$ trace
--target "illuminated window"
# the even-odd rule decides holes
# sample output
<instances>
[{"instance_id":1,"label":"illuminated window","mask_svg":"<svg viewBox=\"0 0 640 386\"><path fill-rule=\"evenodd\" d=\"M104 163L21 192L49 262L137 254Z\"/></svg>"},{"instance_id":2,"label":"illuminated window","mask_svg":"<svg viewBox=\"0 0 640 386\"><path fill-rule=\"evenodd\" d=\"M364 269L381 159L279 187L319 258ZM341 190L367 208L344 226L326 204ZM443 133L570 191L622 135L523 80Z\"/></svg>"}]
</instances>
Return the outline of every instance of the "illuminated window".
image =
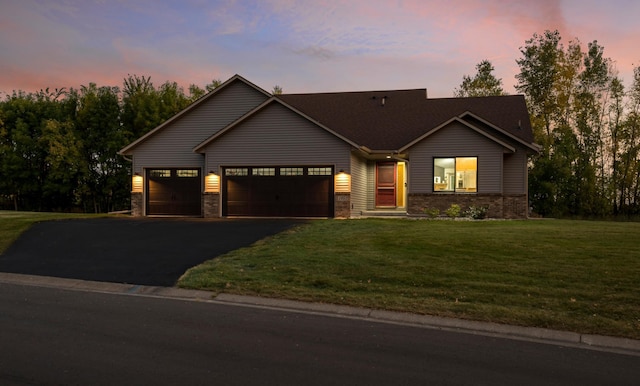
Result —
<instances>
[{"instance_id":1,"label":"illuminated window","mask_svg":"<svg viewBox=\"0 0 640 386\"><path fill-rule=\"evenodd\" d=\"M226 168L225 171L225 175L228 176L247 176L248 174L248 168Z\"/></svg>"},{"instance_id":2,"label":"illuminated window","mask_svg":"<svg viewBox=\"0 0 640 386\"><path fill-rule=\"evenodd\" d=\"M150 177L171 177L171 170L167 169L166 170L154 169L156 170L151 170L149 171Z\"/></svg>"},{"instance_id":3,"label":"illuminated window","mask_svg":"<svg viewBox=\"0 0 640 386\"><path fill-rule=\"evenodd\" d=\"M253 168L252 171L252 175L255 176L275 176L275 168Z\"/></svg>"},{"instance_id":4,"label":"illuminated window","mask_svg":"<svg viewBox=\"0 0 640 386\"><path fill-rule=\"evenodd\" d=\"M308 168L308 175L311 176L328 176L332 175L332 168L330 167L312 167Z\"/></svg>"},{"instance_id":5,"label":"illuminated window","mask_svg":"<svg viewBox=\"0 0 640 386\"><path fill-rule=\"evenodd\" d=\"M199 175L198 170L177 170L177 176L180 177L198 177Z\"/></svg>"},{"instance_id":6,"label":"illuminated window","mask_svg":"<svg viewBox=\"0 0 640 386\"><path fill-rule=\"evenodd\" d=\"M456 157L454 158L434 158L434 172L433 191L438 192L477 192L477 157Z\"/></svg>"},{"instance_id":7,"label":"illuminated window","mask_svg":"<svg viewBox=\"0 0 640 386\"><path fill-rule=\"evenodd\" d=\"M281 167L280 170L280 175L283 176L302 176L304 173L304 168L300 167Z\"/></svg>"}]
</instances>

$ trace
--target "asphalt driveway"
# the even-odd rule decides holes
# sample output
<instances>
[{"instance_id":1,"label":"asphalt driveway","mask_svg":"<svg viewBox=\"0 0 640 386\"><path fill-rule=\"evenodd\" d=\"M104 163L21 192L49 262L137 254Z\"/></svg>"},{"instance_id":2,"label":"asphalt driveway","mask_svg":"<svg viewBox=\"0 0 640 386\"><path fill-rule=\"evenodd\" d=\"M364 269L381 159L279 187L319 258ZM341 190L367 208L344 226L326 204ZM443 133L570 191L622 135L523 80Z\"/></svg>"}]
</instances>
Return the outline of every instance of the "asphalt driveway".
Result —
<instances>
[{"instance_id":1,"label":"asphalt driveway","mask_svg":"<svg viewBox=\"0 0 640 386\"><path fill-rule=\"evenodd\" d=\"M161 219L139 218L101 218L97 219L79 219L44 222L36 224L26 232L0 256L0 272L15 273L99 281L160 286L172 286L187 269L235 249L247 246L263 238L280 232L303 222L296 220L266 219Z\"/></svg>"}]
</instances>

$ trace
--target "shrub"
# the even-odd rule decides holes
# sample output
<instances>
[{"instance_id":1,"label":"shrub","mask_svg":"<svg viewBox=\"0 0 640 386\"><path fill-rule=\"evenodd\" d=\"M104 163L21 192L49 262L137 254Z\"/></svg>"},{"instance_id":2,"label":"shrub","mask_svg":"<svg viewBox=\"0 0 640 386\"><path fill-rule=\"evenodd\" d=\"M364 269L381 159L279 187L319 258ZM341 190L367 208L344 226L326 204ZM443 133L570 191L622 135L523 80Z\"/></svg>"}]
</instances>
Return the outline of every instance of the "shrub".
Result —
<instances>
[{"instance_id":1,"label":"shrub","mask_svg":"<svg viewBox=\"0 0 640 386\"><path fill-rule=\"evenodd\" d=\"M445 212L448 217L453 218L457 217L459 216L461 212L461 208L460 206L456 204L452 204Z\"/></svg>"},{"instance_id":2,"label":"shrub","mask_svg":"<svg viewBox=\"0 0 640 386\"><path fill-rule=\"evenodd\" d=\"M489 206L482 206L478 207L474 206L470 206L466 214L473 219L485 219L489 208L487 207Z\"/></svg>"},{"instance_id":3,"label":"shrub","mask_svg":"<svg viewBox=\"0 0 640 386\"><path fill-rule=\"evenodd\" d=\"M430 218L435 218L439 216L440 214L440 210L436 208L424 208L423 210L426 215Z\"/></svg>"}]
</instances>

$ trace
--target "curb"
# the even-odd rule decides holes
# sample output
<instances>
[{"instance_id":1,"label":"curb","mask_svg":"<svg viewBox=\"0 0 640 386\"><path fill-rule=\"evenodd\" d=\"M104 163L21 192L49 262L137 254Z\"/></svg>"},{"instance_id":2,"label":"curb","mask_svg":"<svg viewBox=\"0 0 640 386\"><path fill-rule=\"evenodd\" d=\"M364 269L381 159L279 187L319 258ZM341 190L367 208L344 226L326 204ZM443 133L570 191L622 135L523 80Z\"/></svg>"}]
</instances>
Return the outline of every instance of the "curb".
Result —
<instances>
[{"instance_id":1,"label":"curb","mask_svg":"<svg viewBox=\"0 0 640 386\"><path fill-rule=\"evenodd\" d=\"M216 295L209 291L184 289L175 287L163 287L91 281L7 273L0 272L0 283L24 285L80 291L177 299L191 301L198 301L310 313L339 317L343 317L451 331L521 340L528 340L551 344L563 344L581 348L586 348L640 356L640 340L555 330L533 327L525 327L442 317L321 303L314 303L283 299L227 294L223 293Z\"/></svg>"}]
</instances>

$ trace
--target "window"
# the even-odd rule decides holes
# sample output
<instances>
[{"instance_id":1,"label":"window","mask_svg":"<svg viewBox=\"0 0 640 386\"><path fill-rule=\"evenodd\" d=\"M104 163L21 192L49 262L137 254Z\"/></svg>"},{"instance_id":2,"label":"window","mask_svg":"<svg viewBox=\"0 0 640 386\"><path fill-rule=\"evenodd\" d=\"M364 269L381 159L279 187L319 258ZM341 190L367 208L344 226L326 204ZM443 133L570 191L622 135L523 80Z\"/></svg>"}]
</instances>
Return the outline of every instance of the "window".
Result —
<instances>
[{"instance_id":1,"label":"window","mask_svg":"<svg viewBox=\"0 0 640 386\"><path fill-rule=\"evenodd\" d=\"M198 170L177 170L176 173L178 177L198 177L198 174L199 176Z\"/></svg>"},{"instance_id":2,"label":"window","mask_svg":"<svg viewBox=\"0 0 640 386\"><path fill-rule=\"evenodd\" d=\"M275 176L275 168L272 168L267 167L263 168L253 168L252 171L252 175L255 176Z\"/></svg>"},{"instance_id":3,"label":"window","mask_svg":"<svg viewBox=\"0 0 640 386\"><path fill-rule=\"evenodd\" d=\"M477 192L477 157L457 157L455 158L434 158L434 178L433 191L438 192Z\"/></svg>"},{"instance_id":4,"label":"window","mask_svg":"<svg viewBox=\"0 0 640 386\"><path fill-rule=\"evenodd\" d=\"M247 176L248 174L248 168L226 168L225 171L225 175L228 176Z\"/></svg>"},{"instance_id":5,"label":"window","mask_svg":"<svg viewBox=\"0 0 640 386\"><path fill-rule=\"evenodd\" d=\"M281 167L280 170L280 175L283 176L302 176L304 173L304 169L300 167Z\"/></svg>"},{"instance_id":6,"label":"window","mask_svg":"<svg viewBox=\"0 0 640 386\"><path fill-rule=\"evenodd\" d=\"M332 168L330 167L309 167L308 170L308 175L311 176L328 176L332 175Z\"/></svg>"},{"instance_id":7,"label":"window","mask_svg":"<svg viewBox=\"0 0 640 386\"><path fill-rule=\"evenodd\" d=\"M151 170L149 171L150 177L171 177L171 170L167 169L165 170Z\"/></svg>"}]
</instances>

